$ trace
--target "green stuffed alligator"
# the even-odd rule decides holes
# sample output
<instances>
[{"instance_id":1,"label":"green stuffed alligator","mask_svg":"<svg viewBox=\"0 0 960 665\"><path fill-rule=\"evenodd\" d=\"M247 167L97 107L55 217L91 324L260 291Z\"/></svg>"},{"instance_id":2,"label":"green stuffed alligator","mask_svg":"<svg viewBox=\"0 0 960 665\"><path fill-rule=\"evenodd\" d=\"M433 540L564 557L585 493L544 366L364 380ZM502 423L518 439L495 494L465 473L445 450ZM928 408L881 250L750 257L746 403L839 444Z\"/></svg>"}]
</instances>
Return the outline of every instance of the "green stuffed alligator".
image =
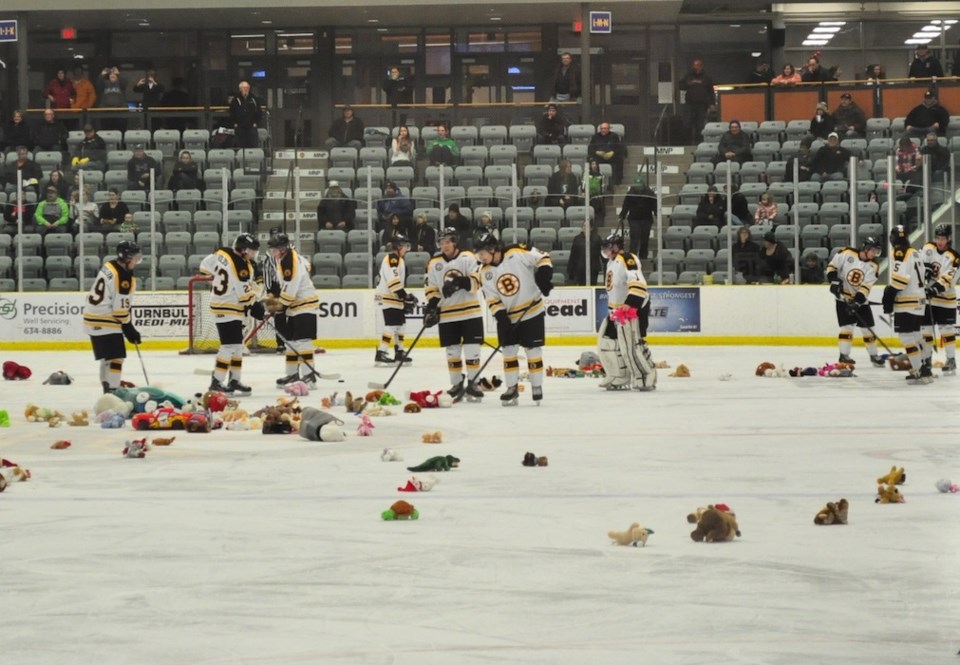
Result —
<instances>
[{"instance_id":1,"label":"green stuffed alligator","mask_svg":"<svg viewBox=\"0 0 960 665\"><path fill-rule=\"evenodd\" d=\"M413 467L408 467L409 471L417 472L436 471L446 471L459 466L460 459L451 455L431 457L421 464Z\"/></svg>"}]
</instances>

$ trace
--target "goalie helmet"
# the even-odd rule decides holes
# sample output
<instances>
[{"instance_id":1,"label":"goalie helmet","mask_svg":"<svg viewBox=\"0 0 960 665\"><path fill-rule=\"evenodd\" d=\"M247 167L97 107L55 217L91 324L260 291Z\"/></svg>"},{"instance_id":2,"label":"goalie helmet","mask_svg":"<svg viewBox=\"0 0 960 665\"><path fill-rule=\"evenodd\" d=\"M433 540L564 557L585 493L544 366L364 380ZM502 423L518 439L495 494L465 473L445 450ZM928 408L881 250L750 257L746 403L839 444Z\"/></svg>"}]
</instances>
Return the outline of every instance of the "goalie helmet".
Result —
<instances>
[{"instance_id":1,"label":"goalie helmet","mask_svg":"<svg viewBox=\"0 0 960 665\"><path fill-rule=\"evenodd\" d=\"M458 244L459 239L459 235L457 231L454 227L447 227L442 229L438 236L438 241L440 240L447 239L451 240L454 244Z\"/></svg>"},{"instance_id":2,"label":"goalie helmet","mask_svg":"<svg viewBox=\"0 0 960 665\"><path fill-rule=\"evenodd\" d=\"M868 236L862 241L860 249L863 252L865 252L872 248L877 250L878 253L882 251L882 245L876 238L872 236Z\"/></svg>"},{"instance_id":3,"label":"goalie helmet","mask_svg":"<svg viewBox=\"0 0 960 665\"><path fill-rule=\"evenodd\" d=\"M241 252L248 250L258 251L260 246L259 242L251 233L241 233L236 238L233 245L234 251Z\"/></svg>"},{"instance_id":4,"label":"goalie helmet","mask_svg":"<svg viewBox=\"0 0 960 665\"><path fill-rule=\"evenodd\" d=\"M141 254L141 248L135 241L125 240L118 243L116 250L118 260L122 262L127 262L136 256Z\"/></svg>"},{"instance_id":5,"label":"goalie helmet","mask_svg":"<svg viewBox=\"0 0 960 665\"><path fill-rule=\"evenodd\" d=\"M902 225L897 225L891 231L889 239L890 244L896 249L903 249L909 246L910 242L907 233Z\"/></svg>"},{"instance_id":6,"label":"goalie helmet","mask_svg":"<svg viewBox=\"0 0 960 665\"><path fill-rule=\"evenodd\" d=\"M489 251L491 254L499 250L500 246L499 240L497 238L493 233L485 232L478 237L475 243L475 249L478 251Z\"/></svg>"},{"instance_id":7,"label":"goalie helmet","mask_svg":"<svg viewBox=\"0 0 960 665\"><path fill-rule=\"evenodd\" d=\"M268 247L272 249L286 249L290 244L289 237L283 233L276 233L271 235L267 243Z\"/></svg>"},{"instance_id":8,"label":"goalie helmet","mask_svg":"<svg viewBox=\"0 0 960 665\"><path fill-rule=\"evenodd\" d=\"M947 224L940 223L936 226L934 230L934 237L944 237L948 238L948 239L952 237L952 231L951 227Z\"/></svg>"}]
</instances>

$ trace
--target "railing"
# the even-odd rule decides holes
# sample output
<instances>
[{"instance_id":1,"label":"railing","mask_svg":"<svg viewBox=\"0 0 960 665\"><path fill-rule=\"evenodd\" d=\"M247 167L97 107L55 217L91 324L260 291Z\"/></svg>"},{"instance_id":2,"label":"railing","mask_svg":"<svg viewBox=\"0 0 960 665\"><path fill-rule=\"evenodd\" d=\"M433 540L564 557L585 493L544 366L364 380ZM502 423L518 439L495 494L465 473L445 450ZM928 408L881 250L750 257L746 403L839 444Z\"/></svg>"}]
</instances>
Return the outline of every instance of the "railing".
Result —
<instances>
[{"instance_id":1,"label":"railing","mask_svg":"<svg viewBox=\"0 0 960 665\"><path fill-rule=\"evenodd\" d=\"M484 120L489 124L509 125L514 124L531 124L540 117L544 106L554 103L569 122L578 122L580 102L574 101L558 102L540 101L535 102L479 103L405 104L396 105L382 104L335 104L335 109L339 110L348 105L357 112L363 111L362 120L367 126L384 126L395 127L401 124L410 124L420 127L445 123L451 125L469 124L473 121Z\"/></svg>"}]
</instances>

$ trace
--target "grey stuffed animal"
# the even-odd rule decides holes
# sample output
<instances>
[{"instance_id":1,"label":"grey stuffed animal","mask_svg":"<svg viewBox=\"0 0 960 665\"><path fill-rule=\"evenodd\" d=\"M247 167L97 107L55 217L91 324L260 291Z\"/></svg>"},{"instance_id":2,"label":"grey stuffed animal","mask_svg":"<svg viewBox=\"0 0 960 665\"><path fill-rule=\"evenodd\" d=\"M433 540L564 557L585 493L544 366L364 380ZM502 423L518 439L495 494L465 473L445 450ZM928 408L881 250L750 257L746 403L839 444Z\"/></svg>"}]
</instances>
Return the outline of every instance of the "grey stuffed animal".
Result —
<instances>
[{"instance_id":1,"label":"grey stuffed animal","mask_svg":"<svg viewBox=\"0 0 960 665\"><path fill-rule=\"evenodd\" d=\"M343 441L346 437L340 426L345 425L342 421L325 411L311 407L305 407L302 412L299 430L300 436L308 440L328 442Z\"/></svg>"}]
</instances>

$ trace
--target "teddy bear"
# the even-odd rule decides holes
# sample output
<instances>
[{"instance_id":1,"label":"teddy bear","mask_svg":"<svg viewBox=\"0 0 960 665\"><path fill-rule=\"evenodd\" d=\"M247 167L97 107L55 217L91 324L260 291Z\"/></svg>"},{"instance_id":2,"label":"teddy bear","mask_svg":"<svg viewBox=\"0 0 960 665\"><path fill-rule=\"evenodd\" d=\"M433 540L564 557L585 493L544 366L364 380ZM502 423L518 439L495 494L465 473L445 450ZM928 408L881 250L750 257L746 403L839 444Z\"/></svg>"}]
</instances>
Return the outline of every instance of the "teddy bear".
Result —
<instances>
[{"instance_id":1,"label":"teddy bear","mask_svg":"<svg viewBox=\"0 0 960 665\"><path fill-rule=\"evenodd\" d=\"M381 454L381 460L385 462L398 461L403 461L402 455L398 451L388 448L384 448Z\"/></svg>"},{"instance_id":2,"label":"teddy bear","mask_svg":"<svg viewBox=\"0 0 960 665\"><path fill-rule=\"evenodd\" d=\"M497 390L502 384L502 380L498 376L494 376L492 379L480 378L477 382L477 384L483 392L492 392Z\"/></svg>"},{"instance_id":3,"label":"teddy bear","mask_svg":"<svg viewBox=\"0 0 960 665\"><path fill-rule=\"evenodd\" d=\"M365 397L365 401L371 403L378 402L385 392L382 390L374 390L367 393Z\"/></svg>"},{"instance_id":4,"label":"teddy bear","mask_svg":"<svg viewBox=\"0 0 960 665\"><path fill-rule=\"evenodd\" d=\"M526 452L521 465L529 467L544 466L548 465L547 457L543 456L537 457L533 452Z\"/></svg>"},{"instance_id":5,"label":"teddy bear","mask_svg":"<svg viewBox=\"0 0 960 665\"><path fill-rule=\"evenodd\" d=\"M224 428L229 431L245 431L251 429L249 415L247 411L242 409L225 410L220 414L224 423Z\"/></svg>"},{"instance_id":6,"label":"teddy bear","mask_svg":"<svg viewBox=\"0 0 960 665\"><path fill-rule=\"evenodd\" d=\"M443 439L442 432L438 431L431 432L423 433L421 439L423 443L436 444L442 443Z\"/></svg>"},{"instance_id":7,"label":"teddy bear","mask_svg":"<svg viewBox=\"0 0 960 665\"><path fill-rule=\"evenodd\" d=\"M14 482L24 482L30 479L32 476L31 472L27 469L10 460L4 458L0 458L0 493L8 486Z\"/></svg>"},{"instance_id":8,"label":"teddy bear","mask_svg":"<svg viewBox=\"0 0 960 665\"><path fill-rule=\"evenodd\" d=\"M381 515L382 520L386 521L407 520L417 520L419 517L419 513L413 505L403 500L400 500L392 504L388 510L384 511Z\"/></svg>"},{"instance_id":9,"label":"teddy bear","mask_svg":"<svg viewBox=\"0 0 960 665\"><path fill-rule=\"evenodd\" d=\"M647 541L649 536L655 532L651 529L642 527L637 523L633 523L624 531L609 531L608 536L614 543L625 546L645 547Z\"/></svg>"},{"instance_id":10,"label":"teddy bear","mask_svg":"<svg viewBox=\"0 0 960 665\"><path fill-rule=\"evenodd\" d=\"M717 504L698 509L693 513L688 515L686 520L690 523L696 523L696 529L690 533L691 539L697 542L728 542L741 535L735 514L724 504Z\"/></svg>"},{"instance_id":11,"label":"teddy bear","mask_svg":"<svg viewBox=\"0 0 960 665\"><path fill-rule=\"evenodd\" d=\"M367 400L362 397L358 397L354 398L351 392L347 391L345 394L343 403L347 412L350 413L358 414L366 408Z\"/></svg>"},{"instance_id":12,"label":"teddy bear","mask_svg":"<svg viewBox=\"0 0 960 665\"><path fill-rule=\"evenodd\" d=\"M421 413L421 408L416 402L410 402L405 405L403 409L404 413Z\"/></svg>"},{"instance_id":13,"label":"teddy bear","mask_svg":"<svg viewBox=\"0 0 960 665\"><path fill-rule=\"evenodd\" d=\"M125 446L122 453L124 457L138 459L144 459L148 450L148 445L145 438L141 438L125 442Z\"/></svg>"},{"instance_id":14,"label":"teddy bear","mask_svg":"<svg viewBox=\"0 0 960 665\"><path fill-rule=\"evenodd\" d=\"M875 503L883 504L898 503L905 503L905 498L896 487L894 483L890 483L886 485L879 485L877 491L877 496L875 499Z\"/></svg>"},{"instance_id":15,"label":"teddy bear","mask_svg":"<svg viewBox=\"0 0 960 665\"><path fill-rule=\"evenodd\" d=\"M844 525L848 523L848 510L849 506L848 502L845 498L841 498L838 502L828 502L818 513L814 519L814 523L818 525L827 525L842 524Z\"/></svg>"},{"instance_id":16,"label":"teddy bear","mask_svg":"<svg viewBox=\"0 0 960 665\"><path fill-rule=\"evenodd\" d=\"M345 424L328 412L311 407L306 407L302 413L298 430L301 437L313 441L336 442L345 440L345 434L341 428Z\"/></svg>"},{"instance_id":17,"label":"teddy bear","mask_svg":"<svg viewBox=\"0 0 960 665\"><path fill-rule=\"evenodd\" d=\"M906 354L899 354L895 356L889 356L887 359L890 367L892 371L908 371L912 368L909 358Z\"/></svg>"},{"instance_id":18,"label":"teddy bear","mask_svg":"<svg viewBox=\"0 0 960 665\"><path fill-rule=\"evenodd\" d=\"M73 426L89 426L89 414L87 410L83 410L81 411L73 412L69 421L68 420L68 425Z\"/></svg>"},{"instance_id":19,"label":"teddy bear","mask_svg":"<svg viewBox=\"0 0 960 665\"><path fill-rule=\"evenodd\" d=\"M683 364L679 364L674 371L667 376L674 377L683 378L687 378L691 376L689 368Z\"/></svg>"},{"instance_id":20,"label":"teddy bear","mask_svg":"<svg viewBox=\"0 0 960 665\"><path fill-rule=\"evenodd\" d=\"M108 393L99 397L95 403L94 408L94 414L98 416L109 411L112 414L119 414L124 418L128 418L133 408L132 404L121 399L112 393ZM98 419L97 422L102 422Z\"/></svg>"},{"instance_id":21,"label":"teddy bear","mask_svg":"<svg viewBox=\"0 0 960 665\"><path fill-rule=\"evenodd\" d=\"M754 374L758 377L763 377L767 376L767 371L776 369L776 367L773 363L766 361L760 363L757 367Z\"/></svg>"},{"instance_id":22,"label":"teddy bear","mask_svg":"<svg viewBox=\"0 0 960 665\"><path fill-rule=\"evenodd\" d=\"M877 484L886 485L890 484L895 485L901 485L905 483L906 477L904 468L893 466L889 472L885 475L877 478Z\"/></svg>"},{"instance_id":23,"label":"teddy bear","mask_svg":"<svg viewBox=\"0 0 960 665\"><path fill-rule=\"evenodd\" d=\"M426 492L431 490L439 480L433 476L428 476L421 478L414 476L407 481L406 486L398 487L396 491L405 492Z\"/></svg>"}]
</instances>

